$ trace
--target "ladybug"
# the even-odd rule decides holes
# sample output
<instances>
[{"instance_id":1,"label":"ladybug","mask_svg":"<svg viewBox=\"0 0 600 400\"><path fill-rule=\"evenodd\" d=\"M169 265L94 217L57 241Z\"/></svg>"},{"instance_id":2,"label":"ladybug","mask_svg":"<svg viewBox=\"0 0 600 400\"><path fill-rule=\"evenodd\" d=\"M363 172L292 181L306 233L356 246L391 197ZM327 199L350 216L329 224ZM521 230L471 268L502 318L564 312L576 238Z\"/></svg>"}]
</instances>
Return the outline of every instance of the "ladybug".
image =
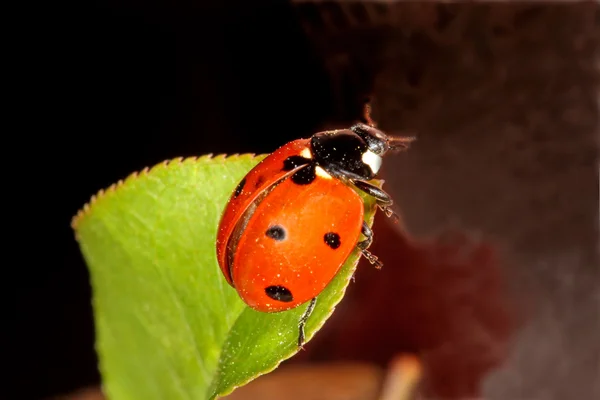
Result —
<instances>
[{"instance_id":1,"label":"ladybug","mask_svg":"<svg viewBox=\"0 0 600 400\"><path fill-rule=\"evenodd\" d=\"M358 123L347 129L320 132L307 139L299 139L283 145L256 165L239 183L233 192L221 217L217 235L216 248L218 262L225 278L249 307L262 312L279 312L288 310L310 302L299 323L298 347L302 347L305 339L304 326L315 306L317 297L335 276L354 249L358 248L367 260L378 268L384 266L368 249L373 239L373 233L364 220L364 203L357 190L374 197L378 206L388 217L395 216L390 207L394 203L387 193L368 181L375 178L382 164L382 157L390 150L407 148L413 137L390 137L370 124Z\"/></svg>"}]
</instances>

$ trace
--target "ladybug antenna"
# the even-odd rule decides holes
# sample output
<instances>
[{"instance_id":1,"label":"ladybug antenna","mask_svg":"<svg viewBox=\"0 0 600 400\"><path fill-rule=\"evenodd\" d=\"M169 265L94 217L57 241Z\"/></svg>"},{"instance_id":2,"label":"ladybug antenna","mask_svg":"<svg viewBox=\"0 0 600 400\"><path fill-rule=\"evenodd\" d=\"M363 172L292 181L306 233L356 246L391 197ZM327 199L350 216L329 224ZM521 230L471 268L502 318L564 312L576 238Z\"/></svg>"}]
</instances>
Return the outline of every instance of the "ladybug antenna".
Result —
<instances>
[{"instance_id":1,"label":"ladybug antenna","mask_svg":"<svg viewBox=\"0 0 600 400\"><path fill-rule=\"evenodd\" d=\"M364 109L363 116L366 123L368 125L375 128L376 124L371 117L371 113L372 109L369 101L367 101L364 106Z\"/></svg>"},{"instance_id":2,"label":"ladybug antenna","mask_svg":"<svg viewBox=\"0 0 600 400\"><path fill-rule=\"evenodd\" d=\"M378 130L375 123L371 117L372 108L370 102L370 98L367 98L364 105L363 117L368 127L360 127L360 124L354 126L352 130L369 142L373 141L371 136L380 138L378 139L385 142L388 149L380 148L380 145L374 145L373 150L378 150L377 154L383 153L388 150L407 150L412 142L416 140L416 136L389 136Z\"/></svg>"},{"instance_id":3,"label":"ladybug antenna","mask_svg":"<svg viewBox=\"0 0 600 400\"><path fill-rule=\"evenodd\" d=\"M390 150L407 150L412 142L416 140L416 136L388 136L388 145Z\"/></svg>"}]
</instances>

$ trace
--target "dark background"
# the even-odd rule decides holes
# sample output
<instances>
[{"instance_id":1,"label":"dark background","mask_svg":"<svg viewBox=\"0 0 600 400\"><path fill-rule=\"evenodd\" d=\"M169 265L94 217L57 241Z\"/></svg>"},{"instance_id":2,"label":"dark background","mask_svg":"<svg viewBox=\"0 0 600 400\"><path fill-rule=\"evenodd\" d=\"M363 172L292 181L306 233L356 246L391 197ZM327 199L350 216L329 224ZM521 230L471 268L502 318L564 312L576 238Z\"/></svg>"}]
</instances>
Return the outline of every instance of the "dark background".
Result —
<instances>
[{"instance_id":1,"label":"dark background","mask_svg":"<svg viewBox=\"0 0 600 400\"><path fill-rule=\"evenodd\" d=\"M374 95L375 116L382 128L394 131L418 131L420 140L413 153L387 167L383 175L402 208L405 221L415 235L428 236L449 225L490 238L508 259L503 268L510 281L507 297L527 313L512 352L505 350L508 327L496 328L506 366L486 387L499 398L566 398L593 398L599 362L597 307L598 282L597 68L599 12L592 2L567 5L349 5L230 1L222 5L190 1L170 2L104 1L92 7L52 10L47 29L37 37L42 49L33 74L39 83L31 95L35 133L14 138L22 141L22 173L35 178L18 199L25 207L16 281L4 279L16 317L8 327L8 366L14 376L5 382L3 399L38 399L98 383L88 275L69 225L70 219L92 194L137 170L169 158L214 153L268 153L281 144L328 126L346 126L359 118L364 97ZM361 315L342 308L323 332L322 344ZM316 352L305 359L334 358L369 359L354 342L331 353ZM363 285L349 292L348 305L371 293L382 293L380 281L371 281L366 271ZM406 339L399 349L417 350L423 343ZM505 307L493 304L490 308L505 316ZM453 312L438 309L433 320ZM476 304L486 293L470 298ZM385 355L372 360L386 363Z\"/></svg>"},{"instance_id":2,"label":"dark background","mask_svg":"<svg viewBox=\"0 0 600 400\"><path fill-rule=\"evenodd\" d=\"M16 357L11 367L17 376L6 384L10 398L36 398L68 392L79 387L99 382L93 345L93 329L88 274L70 226L70 219L91 195L133 172L177 156L242 152L265 153L292 139L311 134L333 109L327 75L302 32L291 5L284 2L257 2L230 1L223 5L200 2L119 2L107 1L61 14L51 13L52 28L40 37L48 46L40 108L49 118L44 120L34 148L29 147L26 158L35 160L41 188L30 197L34 204L28 211L37 228L32 241L42 240L42 251L25 250L28 254L18 270L20 281L11 301L16 303L17 321L8 328L15 331L8 347ZM35 198L46 206L35 210Z\"/></svg>"}]
</instances>

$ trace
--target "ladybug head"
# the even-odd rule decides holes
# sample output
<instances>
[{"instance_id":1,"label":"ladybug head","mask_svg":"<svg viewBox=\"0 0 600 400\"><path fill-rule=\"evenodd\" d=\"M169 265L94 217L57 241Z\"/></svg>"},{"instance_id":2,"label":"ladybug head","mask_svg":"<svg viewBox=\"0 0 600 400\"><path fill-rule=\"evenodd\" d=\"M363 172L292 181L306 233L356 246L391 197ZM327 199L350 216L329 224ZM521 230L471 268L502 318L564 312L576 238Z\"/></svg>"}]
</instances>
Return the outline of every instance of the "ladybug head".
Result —
<instances>
[{"instance_id":1,"label":"ladybug head","mask_svg":"<svg viewBox=\"0 0 600 400\"><path fill-rule=\"evenodd\" d=\"M357 124L348 129L320 132L311 137L311 154L315 163L332 175L344 175L349 178L371 180L378 173L382 163L382 158L385 153L391 150L408 147L413 138L394 138L371 126L364 124Z\"/></svg>"},{"instance_id":2,"label":"ladybug head","mask_svg":"<svg viewBox=\"0 0 600 400\"><path fill-rule=\"evenodd\" d=\"M390 150L407 149L410 143L415 140L415 137L397 137L389 136L377 128L362 123L358 123L350 128L353 132L359 136L367 143L369 151L378 156L382 156Z\"/></svg>"}]
</instances>

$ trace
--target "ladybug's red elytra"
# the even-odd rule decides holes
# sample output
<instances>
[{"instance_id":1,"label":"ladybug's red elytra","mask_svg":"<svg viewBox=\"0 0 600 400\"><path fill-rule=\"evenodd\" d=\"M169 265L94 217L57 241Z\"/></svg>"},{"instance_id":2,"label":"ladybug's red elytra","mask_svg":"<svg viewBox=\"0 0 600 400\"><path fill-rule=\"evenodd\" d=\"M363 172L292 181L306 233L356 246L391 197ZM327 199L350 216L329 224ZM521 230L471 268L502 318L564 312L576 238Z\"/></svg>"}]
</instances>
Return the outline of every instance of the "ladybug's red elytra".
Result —
<instances>
[{"instance_id":1,"label":"ladybug's red elytra","mask_svg":"<svg viewBox=\"0 0 600 400\"><path fill-rule=\"evenodd\" d=\"M382 163L382 158L389 150L406 149L414 137L390 137L371 125L359 123L347 129L320 132L307 139L300 139L287 143L261 161L241 180L233 192L222 215L218 229L216 247L218 262L225 278L249 307L262 312L278 312L291 309L311 301L299 323L298 346L302 347L304 340L304 326L316 303L316 298L335 276L354 249L358 248L367 259L379 269L383 265L368 249L373 239L373 233L364 220L364 204L357 190L374 197L379 206L389 218L394 215L390 207L393 202L386 192L369 182L376 177Z\"/></svg>"}]
</instances>

